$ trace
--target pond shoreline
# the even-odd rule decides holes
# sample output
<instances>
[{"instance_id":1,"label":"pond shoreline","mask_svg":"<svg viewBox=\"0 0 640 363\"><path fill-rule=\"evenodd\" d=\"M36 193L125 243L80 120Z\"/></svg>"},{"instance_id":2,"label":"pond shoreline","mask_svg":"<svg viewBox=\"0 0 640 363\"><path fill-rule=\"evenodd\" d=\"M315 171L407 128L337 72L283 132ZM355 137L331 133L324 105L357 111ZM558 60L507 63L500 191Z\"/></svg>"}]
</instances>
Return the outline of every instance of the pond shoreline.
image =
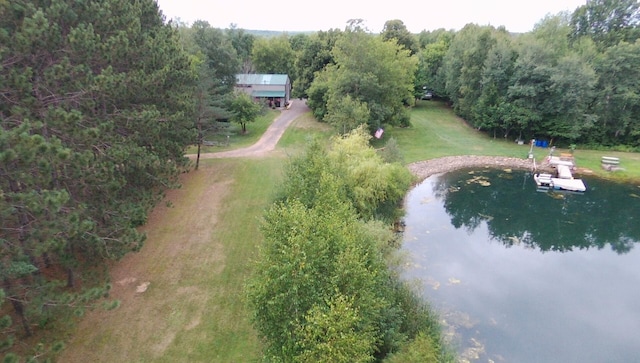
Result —
<instances>
[{"instance_id":1,"label":"pond shoreline","mask_svg":"<svg viewBox=\"0 0 640 363\"><path fill-rule=\"evenodd\" d=\"M450 156L414 162L407 165L410 171L421 181L435 174L445 173L465 168L481 167L486 168L507 168L523 170L534 170L534 164L533 159L525 159L510 157L488 156L464 155L462 156ZM550 167L547 165L536 165L538 171L549 171Z\"/></svg>"},{"instance_id":2,"label":"pond shoreline","mask_svg":"<svg viewBox=\"0 0 640 363\"><path fill-rule=\"evenodd\" d=\"M429 178L406 195L401 225L403 233L400 254L405 257L402 273L405 281L419 281L415 288L440 318L442 330L460 359L528 362L607 361L607 357L621 355L621 361L633 361L638 352L633 315L638 314L631 302L639 300L623 286L635 286L640 280L640 231L632 216L640 215L636 186L594 177L588 179L593 192L576 195L572 193L538 193L528 171L520 167L534 165L501 158L457 157L436 159L437 163L425 161L411 164L413 174ZM527 342L527 347L537 347L535 356L526 348L508 342ZM613 310L602 309L602 306L618 306ZM490 181L490 187L486 187L481 181ZM553 327L554 334L547 334L549 327ZM475 175L467 175L468 170L476 171ZM559 342L558 335L566 338ZM522 304L513 302L535 302Z\"/></svg>"}]
</instances>

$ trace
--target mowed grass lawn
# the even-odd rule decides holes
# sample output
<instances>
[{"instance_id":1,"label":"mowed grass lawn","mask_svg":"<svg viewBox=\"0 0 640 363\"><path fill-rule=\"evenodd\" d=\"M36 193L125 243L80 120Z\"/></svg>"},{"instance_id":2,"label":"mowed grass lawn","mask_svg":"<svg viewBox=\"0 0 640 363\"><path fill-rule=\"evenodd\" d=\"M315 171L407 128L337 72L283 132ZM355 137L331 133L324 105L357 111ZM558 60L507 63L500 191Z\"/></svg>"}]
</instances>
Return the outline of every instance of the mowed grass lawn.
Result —
<instances>
[{"instance_id":1,"label":"mowed grass lawn","mask_svg":"<svg viewBox=\"0 0 640 363\"><path fill-rule=\"evenodd\" d=\"M94 310L83 318L58 361L66 362L255 362L260 360L261 344L251 324L243 293L244 281L251 272L251 263L262 242L259 226L260 216L272 201L283 176L283 170L288 158L303 149L309 137L329 138L330 132L327 126L316 122L309 113L293 122L282 138L274 157L255 159L215 159L201 160L201 169L182 175L182 188L170 191L164 202L154 210L144 228L148 236L147 242L139 253L129 255L111 268L113 289L110 296L122 302L120 308L110 311ZM442 156L472 154L526 157L530 147L502 140L493 140L467 126L442 103L421 101L412 113L413 127L388 129L376 146L381 146L390 137L395 137L407 163ZM640 154L620 153L605 153L620 156L622 163L629 171L621 175L640 178ZM576 150L577 164L598 162L603 152ZM536 158L542 159L549 151L545 149L536 149Z\"/></svg>"},{"instance_id":2,"label":"mowed grass lawn","mask_svg":"<svg viewBox=\"0 0 640 363\"><path fill-rule=\"evenodd\" d=\"M446 156L461 155L504 156L522 158L527 158L530 148L529 144L519 145L513 140L519 135L511 135L509 139L503 139L500 134L496 139L479 132L465 123L463 119L457 117L445 103L437 101L419 101L412 111L411 120L412 126L408 128L388 128L385 132L382 139L374 142L377 147L382 147L390 137L395 138L406 163ZM640 180L640 153L617 152L596 150L586 150L578 148L574 153L576 165L600 177L623 180ZM614 172L608 172L602 169L600 163L602 156L619 157L621 166L626 170ZM533 153L536 161L541 162L549 153L549 148L533 147ZM554 155L571 152L567 149L558 148Z\"/></svg>"},{"instance_id":3,"label":"mowed grass lawn","mask_svg":"<svg viewBox=\"0 0 640 363\"><path fill-rule=\"evenodd\" d=\"M241 124L233 122L217 122L216 127L220 129L216 132L209 130L204 132L204 141L213 142L214 146L210 146L202 145L200 153L220 152L249 146L256 143L271 123L280 113L280 111L271 109L266 109L264 113L258 117L255 121L247 124L247 130L246 134L241 134ZM196 146L191 146L186 151L187 154L194 154L198 151Z\"/></svg>"},{"instance_id":4,"label":"mowed grass lawn","mask_svg":"<svg viewBox=\"0 0 640 363\"><path fill-rule=\"evenodd\" d=\"M83 319L68 346L60 358L59 362L247 362L259 360L260 344L250 324L243 297L243 283L250 270L251 262L261 242L258 220L270 201L281 177L283 160L274 158L265 158L260 160L216 159L201 161L200 169L183 176L181 189L169 192L165 202L155 209L144 229L149 234L145 245L139 253L129 255L112 267L113 287L111 297L122 302L120 308L110 311L94 310Z\"/></svg>"},{"instance_id":5,"label":"mowed grass lawn","mask_svg":"<svg viewBox=\"0 0 640 363\"><path fill-rule=\"evenodd\" d=\"M464 122L464 120L456 116L444 102L434 101L418 101L417 105L413 108L411 118L412 127L406 128L392 128L385 132L385 138L394 137L397 141L406 163L446 156L461 155L504 156L526 158L530 149L529 145L519 145L515 142L507 140L501 137L495 139L479 132ZM534 148L534 154L537 159L542 159L548 153L548 149Z\"/></svg>"}]
</instances>

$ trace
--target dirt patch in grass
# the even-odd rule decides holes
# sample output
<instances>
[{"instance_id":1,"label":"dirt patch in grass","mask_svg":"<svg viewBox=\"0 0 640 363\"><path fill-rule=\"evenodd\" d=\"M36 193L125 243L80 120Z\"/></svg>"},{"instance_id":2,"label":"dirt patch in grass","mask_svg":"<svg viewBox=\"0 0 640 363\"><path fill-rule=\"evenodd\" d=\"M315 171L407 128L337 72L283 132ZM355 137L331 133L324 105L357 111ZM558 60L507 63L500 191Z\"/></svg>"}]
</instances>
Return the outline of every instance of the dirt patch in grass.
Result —
<instances>
[{"instance_id":1,"label":"dirt patch in grass","mask_svg":"<svg viewBox=\"0 0 640 363\"><path fill-rule=\"evenodd\" d=\"M222 244L213 237L217 221L217 213L234 180L225 178L225 173L218 168L206 167L181 176L182 189L168 191L165 200L152 211L147 224L143 228L148 238L140 253L129 254L110 268L112 286L110 297L121 302L120 307L112 311L96 310L89 312L82 320L73 338L58 361L63 362L116 362L151 361L155 357L161 357L180 333L197 328L199 324L207 302L213 294L207 285L208 276L222 273L225 266L225 252Z\"/></svg>"}]
</instances>

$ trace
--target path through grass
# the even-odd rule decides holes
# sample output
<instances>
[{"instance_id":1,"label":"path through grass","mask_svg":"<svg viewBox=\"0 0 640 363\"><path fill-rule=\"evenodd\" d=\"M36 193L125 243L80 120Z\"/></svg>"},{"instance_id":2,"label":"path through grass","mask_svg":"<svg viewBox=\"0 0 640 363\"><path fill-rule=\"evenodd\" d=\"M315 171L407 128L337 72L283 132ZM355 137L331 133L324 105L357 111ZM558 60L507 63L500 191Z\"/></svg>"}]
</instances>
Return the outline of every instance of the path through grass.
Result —
<instances>
[{"instance_id":1,"label":"path through grass","mask_svg":"<svg viewBox=\"0 0 640 363\"><path fill-rule=\"evenodd\" d=\"M274 191L281 177L282 159L267 158L258 160L208 160L202 163L200 170L185 174L182 179L183 188L169 192L165 202L171 202L173 206L160 205L153 212L144 228L148 235L147 243L139 253L130 255L112 267L113 288L111 296L122 301L120 308L110 311L94 311L85 317L59 361L64 362L243 362L259 360L260 344L250 324L243 297L243 283L250 270L250 261L261 241L257 222L265 207L271 202Z\"/></svg>"}]
</instances>

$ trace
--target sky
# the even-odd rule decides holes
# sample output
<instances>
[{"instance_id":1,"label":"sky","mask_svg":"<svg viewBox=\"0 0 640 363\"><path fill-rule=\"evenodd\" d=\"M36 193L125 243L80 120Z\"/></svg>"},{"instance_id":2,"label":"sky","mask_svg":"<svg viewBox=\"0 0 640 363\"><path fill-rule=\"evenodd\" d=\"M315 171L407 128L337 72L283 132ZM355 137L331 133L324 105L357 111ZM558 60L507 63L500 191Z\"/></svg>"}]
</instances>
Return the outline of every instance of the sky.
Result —
<instances>
[{"instance_id":1,"label":"sky","mask_svg":"<svg viewBox=\"0 0 640 363\"><path fill-rule=\"evenodd\" d=\"M189 24L196 20L205 20L214 28L227 28L233 23L239 28L249 30L266 30L292 32L303 31L326 31L332 29L344 30L349 19L363 19L365 27L371 32L378 33L382 31L385 22L389 20L401 20L410 32L415 33L443 28L449 30L459 30L467 24L503 26L510 32L528 32L547 15L555 15L562 11L572 12L578 7L586 4L586 0L444 0L437 1L429 0L371 0L367 1L355 0L331 0L293 2L250 0L156 0L167 20L178 19Z\"/></svg>"}]
</instances>

